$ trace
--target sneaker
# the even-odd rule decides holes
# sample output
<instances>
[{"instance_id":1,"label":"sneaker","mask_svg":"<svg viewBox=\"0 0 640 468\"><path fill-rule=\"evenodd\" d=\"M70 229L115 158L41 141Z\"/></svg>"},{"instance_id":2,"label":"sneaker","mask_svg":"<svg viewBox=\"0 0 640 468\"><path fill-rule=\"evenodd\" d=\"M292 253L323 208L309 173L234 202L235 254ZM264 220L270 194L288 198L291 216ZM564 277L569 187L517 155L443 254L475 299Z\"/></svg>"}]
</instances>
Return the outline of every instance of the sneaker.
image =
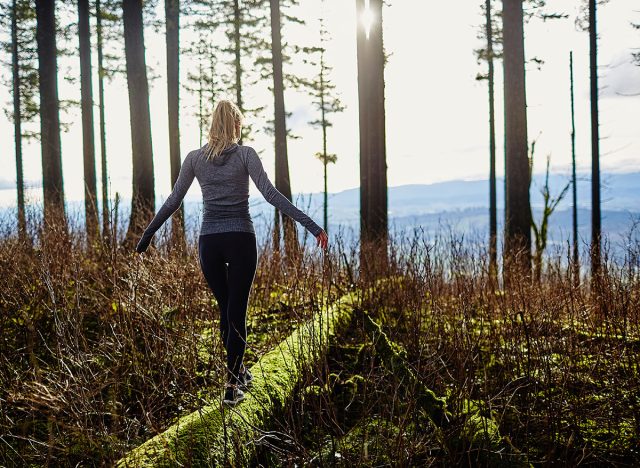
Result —
<instances>
[{"instance_id":1,"label":"sneaker","mask_svg":"<svg viewBox=\"0 0 640 468\"><path fill-rule=\"evenodd\" d=\"M244 392L240 389L238 385L228 384L225 387L225 391L224 396L223 403L231 406L235 406L237 404L245 398Z\"/></svg>"},{"instance_id":2,"label":"sneaker","mask_svg":"<svg viewBox=\"0 0 640 468\"><path fill-rule=\"evenodd\" d=\"M239 378L240 382L239 386L242 390L246 390L252 385L253 377L253 376L249 370L245 366L243 370L243 371L239 373Z\"/></svg>"}]
</instances>

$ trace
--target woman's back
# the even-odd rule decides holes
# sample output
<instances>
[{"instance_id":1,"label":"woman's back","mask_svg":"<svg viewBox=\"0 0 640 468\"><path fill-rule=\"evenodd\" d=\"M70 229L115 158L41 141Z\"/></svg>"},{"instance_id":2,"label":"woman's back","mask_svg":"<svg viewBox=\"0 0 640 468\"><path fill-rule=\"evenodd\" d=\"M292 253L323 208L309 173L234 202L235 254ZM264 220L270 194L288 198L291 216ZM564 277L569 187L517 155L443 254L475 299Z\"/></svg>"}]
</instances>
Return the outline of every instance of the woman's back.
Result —
<instances>
[{"instance_id":1,"label":"woman's back","mask_svg":"<svg viewBox=\"0 0 640 468\"><path fill-rule=\"evenodd\" d=\"M212 159L206 157L206 146L189 153L183 162L180 173L172 192L145 231L143 238L150 239L157 230L179 207L194 178L198 180L201 187L203 202L203 216L200 235L238 231L255 233L249 210L249 176L266 200L285 214L299 222L316 237L322 230L313 220L297 208L272 185L256 152L252 147L233 144Z\"/></svg>"},{"instance_id":2,"label":"woman's back","mask_svg":"<svg viewBox=\"0 0 640 468\"><path fill-rule=\"evenodd\" d=\"M221 219L250 219L248 204L249 192L249 176L247 160L248 147L235 145L227 149L212 160L207 160L205 153L206 146L189 154L185 163L192 164L194 174L201 187L203 204L203 223L215 223Z\"/></svg>"}]
</instances>

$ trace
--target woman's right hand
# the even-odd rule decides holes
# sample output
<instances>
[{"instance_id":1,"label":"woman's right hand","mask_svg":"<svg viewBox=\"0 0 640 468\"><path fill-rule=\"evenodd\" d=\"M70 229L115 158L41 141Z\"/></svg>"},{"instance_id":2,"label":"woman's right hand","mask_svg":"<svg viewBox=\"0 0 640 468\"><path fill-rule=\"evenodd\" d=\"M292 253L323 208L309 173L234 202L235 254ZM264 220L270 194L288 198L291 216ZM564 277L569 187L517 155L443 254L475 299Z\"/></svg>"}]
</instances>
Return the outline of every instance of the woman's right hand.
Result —
<instances>
[{"instance_id":1,"label":"woman's right hand","mask_svg":"<svg viewBox=\"0 0 640 468\"><path fill-rule=\"evenodd\" d=\"M327 249L328 241L328 237L327 233L323 230L321 230L321 231L316 237L317 241L317 245L321 246L322 249L325 250Z\"/></svg>"}]
</instances>

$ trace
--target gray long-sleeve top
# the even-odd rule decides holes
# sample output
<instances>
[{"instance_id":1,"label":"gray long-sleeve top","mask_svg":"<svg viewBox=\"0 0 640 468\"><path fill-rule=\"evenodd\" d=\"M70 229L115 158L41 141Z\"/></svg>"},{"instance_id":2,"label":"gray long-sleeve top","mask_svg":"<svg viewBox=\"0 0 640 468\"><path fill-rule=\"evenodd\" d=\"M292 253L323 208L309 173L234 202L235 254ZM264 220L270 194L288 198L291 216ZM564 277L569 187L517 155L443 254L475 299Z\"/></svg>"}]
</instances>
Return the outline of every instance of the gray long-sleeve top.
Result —
<instances>
[{"instance_id":1,"label":"gray long-sleeve top","mask_svg":"<svg viewBox=\"0 0 640 468\"><path fill-rule=\"evenodd\" d=\"M264 170L261 160L256 152L252 147L234 144L225 150L212 161L208 161L205 156L207 145L197 150L191 151L183 161L179 175L172 192L146 229L140 243L147 243L161 226L179 207L194 178L198 180L201 187L204 209L200 235L232 231L255 232L249 210L249 175L267 201L282 212L300 223L316 237L322 230L313 220L295 206L273 186Z\"/></svg>"}]
</instances>

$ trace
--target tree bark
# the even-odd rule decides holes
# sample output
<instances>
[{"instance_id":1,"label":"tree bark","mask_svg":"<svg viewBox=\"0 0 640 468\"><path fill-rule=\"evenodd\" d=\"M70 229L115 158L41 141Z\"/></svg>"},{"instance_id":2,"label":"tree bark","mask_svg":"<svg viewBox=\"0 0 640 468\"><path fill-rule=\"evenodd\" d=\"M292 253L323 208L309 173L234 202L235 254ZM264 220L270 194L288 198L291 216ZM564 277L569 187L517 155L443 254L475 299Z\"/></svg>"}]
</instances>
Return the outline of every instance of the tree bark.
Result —
<instances>
[{"instance_id":1,"label":"tree bark","mask_svg":"<svg viewBox=\"0 0 640 468\"><path fill-rule=\"evenodd\" d=\"M360 187L360 228L361 250L364 243L368 240L369 228L368 224L369 218L370 188L370 142L368 136L368 120L367 116L369 111L368 95L367 44L366 32L361 20L364 14L365 4L365 0L356 0L357 42L357 60L359 107L359 148L360 152L359 159Z\"/></svg>"},{"instance_id":2,"label":"tree bark","mask_svg":"<svg viewBox=\"0 0 640 468\"><path fill-rule=\"evenodd\" d=\"M288 162L286 116L284 100L284 91L282 57L280 0L270 0L271 33L272 37L272 60L274 87L274 107L275 153L275 186L288 200L292 199ZM276 210L276 216L281 217L284 236L285 252L290 256L295 256L298 251L297 231L294 220ZM277 222L275 228L279 229Z\"/></svg>"},{"instance_id":3,"label":"tree bark","mask_svg":"<svg viewBox=\"0 0 640 468\"><path fill-rule=\"evenodd\" d=\"M17 205L18 231L20 239L26 239L26 224L25 207L24 184L23 169L22 146L22 133L21 126L22 122L21 101L21 97L20 93L21 89L19 57L18 28L17 14L18 14L17 0L13 0L11 11L11 43L12 65L13 89L13 113L14 129L16 172Z\"/></svg>"},{"instance_id":4,"label":"tree bark","mask_svg":"<svg viewBox=\"0 0 640 468\"><path fill-rule=\"evenodd\" d=\"M235 73L236 103L241 112L244 112L242 94L242 86L241 47L240 28L242 19L241 18L241 12L239 4L239 0L234 0L234 51L235 57L234 59ZM242 137L239 143L242 144Z\"/></svg>"},{"instance_id":5,"label":"tree bark","mask_svg":"<svg viewBox=\"0 0 640 468\"><path fill-rule=\"evenodd\" d=\"M102 13L100 0L96 0L96 23L97 45L98 73L99 111L99 127L101 167L102 211L102 232L104 241L109 242L111 237L109 200L108 189L108 173L107 162L105 116L104 89L104 79L105 71L103 65L103 49L102 26Z\"/></svg>"},{"instance_id":6,"label":"tree bark","mask_svg":"<svg viewBox=\"0 0 640 468\"><path fill-rule=\"evenodd\" d=\"M491 12L491 0L486 0L486 25L487 47L488 75L489 109L489 139L490 161L489 187L490 235L490 272L497 272L497 196L496 173L496 149L495 126L495 108L494 85L493 41L492 19Z\"/></svg>"},{"instance_id":7,"label":"tree bark","mask_svg":"<svg viewBox=\"0 0 640 468\"><path fill-rule=\"evenodd\" d=\"M94 240L98 231L97 197L96 182L95 153L93 107L92 73L91 60L91 49L89 15L89 0L78 0L78 28L81 84L81 105L83 140L84 191L85 201L85 224L88 240Z\"/></svg>"},{"instance_id":8,"label":"tree bark","mask_svg":"<svg viewBox=\"0 0 640 468\"><path fill-rule=\"evenodd\" d=\"M322 117L323 150L323 181L324 185L323 190L323 226L326 233L328 233L328 171L327 136L327 126L328 126L325 114L323 79L322 75L321 75Z\"/></svg>"},{"instance_id":9,"label":"tree bark","mask_svg":"<svg viewBox=\"0 0 640 468\"><path fill-rule=\"evenodd\" d=\"M375 247L375 257L382 265L387 263L388 215L386 149L384 89L384 57L382 23L382 0L371 0L368 5L374 18L368 36L361 21L358 21L357 42L360 139L361 210L361 257L370 247ZM357 0L358 18L361 18L365 8L364 0Z\"/></svg>"},{"instance_id":10,"label":"tree bark","mask_svg":"<svg viewBox=\"0 0 640 468\"><path fill-rule=\"evenodd\" d=\"M572 244L572 268L575 284L579 286L580 280L580 272L578 246L578 224L577 201L577 190L576 161L575 138L576 137L574 111L574 90L573 67L573 53L571 50L570 55L570 90L571 112L571 137L572 159L572 195L573 199L572 214L573 241Z\"/></svg>"},{"instance_id":11,"label":"tree bark","mask_svg":"<svg viewBox=\"0 0 640 468\"><path fill-rule=\"evenodd\" d=\"M123 0L123 11L126 65L130 112L131 130L133 174L132 181L132 202L129 226L126 238L127 242L133 242L134 238L140 235L146 224L149 214L153 212L155 207L154 180L154 174L149 104L149 94L146 67L142 12L142 0Z\"/></svg>"},{"instance_id":12,"label":"tree bark","mask_svg":"<svg viewBox=\"0 0 640 468\"><path fill-rule=\"evenodd\" d=\"M199 137L199 146L202 147L203 145L203 136L205 131L204 118L204 102L203 104L204 87L203 83L202 52L198 58L198 115Z\"/></svg>"},{"instance_id":13,"label":"tree bark","mask_svg":"<svg viewBox=\"0 0 640 468\"><path fill-rule=\"evenodd\" d=\"M36 0L37 29L36 33L38 58L41 130L41 142L45 222L53 221L65 223L64 191L61 155L59 108L57 77L57 56L56 39L55 0Z\"/></svg>"},{"instance_id":14,"label":"tree bark","mask_svg":"<svg viewBox=\"0 0 640 468\"><path fill-rule=\"evenodd\" d=\"M590 92L591 114L591 139L592 161L592 184L591 182L592 214L591 265L592 279L596 279L600 271L601 255L600 251L601 241L600 180L599 153L599 124L598 91L597 48L597 30L596 7L596 0L589 0L589 32L590 54Z\"/></svg>"},{"instance_id":15,"label":"tree bark","mask_svg":"<svg viewBox=\"0 0 640 468\"><path fill-rule=\"evenodd\" d=\"M531 223L529 189L529 172L525 74L523 19L522 0L503 0L503 31L504 97L506 153L506 190L507 194L505 228L505 258L510 261L515 260L524 273L531 273Z\"/></svg>"},{"instance_id":16,"label":"tree bark","mask_svg":"<svg viewBox=\"0 0 640 468\"><path fill-rule=\"evenodd\" d=\"M181 165L180 150L179 117L179 32L180 4L179 0L165 0L166 32L167 76L168 102L169 141L171 174L172 189L179 175ZM172 217L172 236L174 245L185 247L184 224L184 203Z\"/></svg>"},{"instance_id":17,"label":"tree bark","mask_svg":"<svg viewBox=\"0 0 640 468\"><path fill-rule=\"evenodd\" d=\"M328 233L328 179L327 168L328 164L327 143L327 130L328 124L326 116L325 89L324 73L325 69L324 56L324 46L320 53L320 72L319 91L320 97L321 119L322 136L323 146L322 158L323 166L323 181L324 185L323 190L323 228L326 233Z\"/></svg>"}]
</instances>

